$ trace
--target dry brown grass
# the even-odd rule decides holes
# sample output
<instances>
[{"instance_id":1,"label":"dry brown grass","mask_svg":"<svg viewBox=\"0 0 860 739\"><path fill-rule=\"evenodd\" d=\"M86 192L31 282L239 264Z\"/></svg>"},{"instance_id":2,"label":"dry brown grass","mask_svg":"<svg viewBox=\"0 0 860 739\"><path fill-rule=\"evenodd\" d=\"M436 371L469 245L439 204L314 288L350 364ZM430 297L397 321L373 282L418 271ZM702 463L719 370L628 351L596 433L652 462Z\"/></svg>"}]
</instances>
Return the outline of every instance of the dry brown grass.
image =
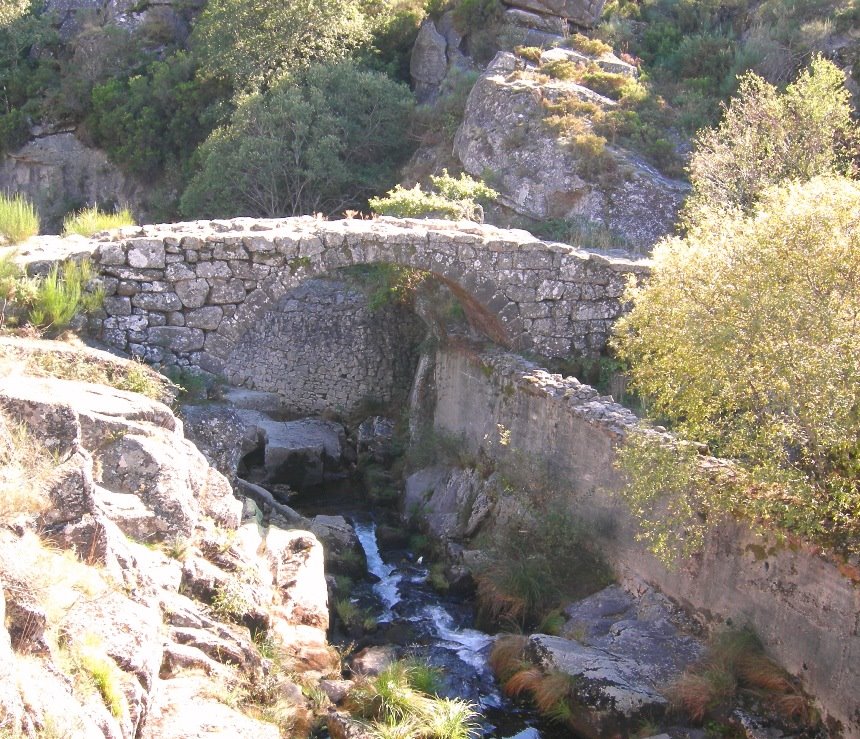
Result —
<instances>
[{"instance_id":1,"label":"dry brown grass","mask_svg":"<svg viewBox=\"0 0 860 739\"><path fill-rule=\"evenodd\" d=\"M763 645L749 629L722 632L714 638L704 659L687 670L667 691L675 709L682 712L697 724L708 718L725 714L741 695L752 697L771 709L782 719L809 724L817 720L814 710L794 679L780 666L764 653Z\"/></svg>"},{"instance_id":2,"label":"dry brown grass","mask_svg":"<svg viewBox=\"0 0 860 739\"><path fill-rule=\"evenodd\" d=\"M45 511L50 503L46 490L46 483L58 463L55 457L40 440L33 436L23 423L14 421L0 409L0 521L8 520L20 514L35 516Z\"/></svg>"},{"instance_id":3,"label":"dry brown grass","mask_svg":"<svg viewBox=\"0 0 860 739\"><path fill-rule=\"evenodd\" d=\"M525 648L529 639L525 636L514 634L499 636L492 649L488 660L490 667L500 682L504 683L518 672L529 667L531 663L525 658Z\"/></svg>"}]
</instances>

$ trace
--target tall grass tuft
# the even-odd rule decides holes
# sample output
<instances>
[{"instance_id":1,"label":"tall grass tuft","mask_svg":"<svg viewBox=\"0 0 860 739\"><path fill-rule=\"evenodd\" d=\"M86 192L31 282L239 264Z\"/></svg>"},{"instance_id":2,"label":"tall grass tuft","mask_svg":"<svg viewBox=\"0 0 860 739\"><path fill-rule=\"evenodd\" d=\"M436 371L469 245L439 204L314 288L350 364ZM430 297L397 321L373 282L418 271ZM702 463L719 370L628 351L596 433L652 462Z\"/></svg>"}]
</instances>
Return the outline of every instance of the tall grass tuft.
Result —
<instances>
[{"instance_id":1,"label":"tall grass tuft","mask_svg":"<svg viewBox=\"0 0 860 739\"><path fill-rule=\"evenodd\" d=\"M89 237L98 232L120 227L136 225L133 215L127 207L113 213L108 213L100 211L97 206L94 206L69 215L64 219L63 228L64 235L76 234Z\"/></svg>"},{"instance_id":2,"label":"tall grass tuft","mask_svg":"<svg viewBox=\"0 0 860 739\"><path fill-rule=\"evenodd\" d=\"M465 701L434 697L417 688L418 684L435 683L435 677L420 669L414 659L392 664L376 677L358 682L351 692L346 706L354 716L364 719L369 735L378 739L397 739L401 737L412 739L471 739L477 735L479 728L476 722L478 716L473 705Z\"/></svg>"},{"instance_id":3,"label":"tall grass tuft","mask_svg":"<svg viewBox=\"0 0 860 739\"><path fill-rule=\"evenodd\" d=\"M91 262L71 260L62 264L54 264L47 275L36 282L28 316L29 321L35 326L58 331L66 327L79 311L92 312L100 307L104 299L104 289L100 285L90 292L86 291L87 285L93 278Z\"/></svg>"},{"instance_id":4,"label":"tall grass tuft","mask_svg":"<svg viewBox=\"0 0 860 739\"><path fill-rule=\"evenodd\" d=\"M32 203L18 193L12 196L0 194L0 233L8 242L15 244L39 233L39 217Z\"/></svg>"}]
</instances>

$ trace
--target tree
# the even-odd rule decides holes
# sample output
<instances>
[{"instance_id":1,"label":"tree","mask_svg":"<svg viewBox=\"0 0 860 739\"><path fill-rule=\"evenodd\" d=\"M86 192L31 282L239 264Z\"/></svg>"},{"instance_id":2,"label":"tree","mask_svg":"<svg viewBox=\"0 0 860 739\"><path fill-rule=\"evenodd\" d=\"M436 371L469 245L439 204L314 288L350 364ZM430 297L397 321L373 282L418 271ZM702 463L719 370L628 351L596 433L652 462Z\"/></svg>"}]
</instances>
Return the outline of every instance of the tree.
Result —
<instances>
[{"instance_id":1,"label":"tree","mask_svg":"<svg viewBox=\"0 0 860 739\"><path fill-rule=\"evenodd\" d=\"M408 88L378 73L360 70L348 62L336 64L315 66L291 79L280 81L270 92L254 94L243 98L228 125L216 129L200 149L201 167L182 196L181 211L185 216L278 216L317 212L334 213L349 207L362 207L368 196L393 185L395 170L411 149L405 134L414 100Z\"/></svg>"},{"instance_id":2,"label":"tree","mask_svg":"<svg viewBox=\"0 0 860 739\"><path fill-rule=\"evenodd\" d=\"M263 91L284 75L320 62L327 62L345 58L355 49L367 43L370 37L370 25L356 0L209 0L194 27L191 40L193 52L199 61L202 76L227 85L237 92Z\"/></svg>"},{"instance_id":3,"label":"tree","mask_svg":"<svg viewBox=\"0 0 860 739\"><path fill-rule=\"evenodd\" d=\"M690 178L693 189L682 216L686 226L695 222L698 212L717 206L728 209L737 208L749 213L763 189L788 179L807 180L816 175L844 175L850 171L856 130L851 118L850 94L845 87L845 76L834 64L817 56L808 68L783 92L750 71L741 78L738 92L726 109L723 119L717 127L703 130L697 137L690 165Z\"/></svg>"},{"instance_id":4,"label":"tree","mask_svg":"<svg viewBox=\"0 0 860 739\"><path fill-rule=\"evenodd\" d=\"M650 282L629 292L634 309L618 323L614 346L620 357L630 363L631 385L648 400L653 416L667 420L680 437L706 444L711 453L736 460L739 470L734 491L697 489L713 515L735 507L808 537L860 553L860 188L860 183L840 177L817 177L805 182L792 181L760 192L750 213L702 207L686 237L666 240L656 248ZM672 475L653 472L672 463L672 456L660 452L660 444L642 444L641 440L622 452L622 465L634 478L627 494L651 528L651 541L666 540L659 521L641 503ZM673 484L671 496L686 496L683 485ZM639 473L650 467L650 482Z\"/></svg>"}]
</instances>

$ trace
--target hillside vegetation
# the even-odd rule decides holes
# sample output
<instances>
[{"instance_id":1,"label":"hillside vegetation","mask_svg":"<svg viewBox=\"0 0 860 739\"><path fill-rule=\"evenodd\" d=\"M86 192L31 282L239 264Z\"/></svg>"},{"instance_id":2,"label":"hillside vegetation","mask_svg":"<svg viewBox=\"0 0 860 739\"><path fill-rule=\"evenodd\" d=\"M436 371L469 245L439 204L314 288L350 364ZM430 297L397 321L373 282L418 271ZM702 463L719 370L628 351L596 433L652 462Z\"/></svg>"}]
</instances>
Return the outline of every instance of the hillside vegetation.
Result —
<instances>
[{"instance_id":1,"label":"hillside vegetation","mask_svg":"<svg viewBox=\"0 0 860 739\"><path fill-rule=\"evenodd\" d=\"M436 0L305 0L287 5L269 0L210 0L197 10L191 5L141 5L119 16L117 9L89 10L74 7L63 16L42 0L5 2L0 20L0 153L16 150L34 131L74 128L80 140L103 149L125 174L147 185L145 208L155 220L212 215L285 215L316 210L329 214L366 207L369 196L382 194L396 183L399 169L419 142L455 130L468 83L433 105L410 108L409 57L421 20L430 15L438 19L448 6L474 60L485 61L505 43L500 0L455 0L447 5ZM586 53L601 53L604 41L639 65L641 74L635 97L622 90L620 110L597 127L599 135L635 144L659 167L681 174L686 141L696 130L719 120L720 105L737 89L737 75L751 68L775 85L784 85L817 52L824 52L844 69L857 70L860 9L855 0L820 0L713 3L709 0L612 1L592 37L571 36ZM67 202L57 204L59 215L94 203ZM235 187L222 182L221 171L238 179Z\"/></svg>"}]
</instances>

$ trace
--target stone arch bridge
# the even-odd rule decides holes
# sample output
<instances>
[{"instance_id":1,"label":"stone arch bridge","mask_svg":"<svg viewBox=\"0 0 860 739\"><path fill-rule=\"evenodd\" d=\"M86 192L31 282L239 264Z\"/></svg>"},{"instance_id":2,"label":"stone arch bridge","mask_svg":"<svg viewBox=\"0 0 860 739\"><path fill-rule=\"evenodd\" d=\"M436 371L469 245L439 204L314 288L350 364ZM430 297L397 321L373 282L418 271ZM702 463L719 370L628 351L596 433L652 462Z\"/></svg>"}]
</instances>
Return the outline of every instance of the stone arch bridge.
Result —
<instances>
[{"instance_id":1,"label":"stone arch bridge","mask_svg":"<svg viewBox=\"0 0 860 739\"><path fill-rule=\"evenodd\" d=\"M310 277L323 275L346 266L385 262L426 270L444 281L463 302L471 322L495 342L512 349L551 357L597 353L606 343L612 322L623 310L621 298L627 276L647 273L646 263L592 254L566 245L546 243L521 230L507 230L465 222L390 219L326 221L303 217L271 220L240 219L125 228L111 233L95 245L93 256L106 286L105 317L95 318L90 328L109 344L169 364L191 365L217 374L245 332L288 291Z\"/></svg>"}]
</instances>

